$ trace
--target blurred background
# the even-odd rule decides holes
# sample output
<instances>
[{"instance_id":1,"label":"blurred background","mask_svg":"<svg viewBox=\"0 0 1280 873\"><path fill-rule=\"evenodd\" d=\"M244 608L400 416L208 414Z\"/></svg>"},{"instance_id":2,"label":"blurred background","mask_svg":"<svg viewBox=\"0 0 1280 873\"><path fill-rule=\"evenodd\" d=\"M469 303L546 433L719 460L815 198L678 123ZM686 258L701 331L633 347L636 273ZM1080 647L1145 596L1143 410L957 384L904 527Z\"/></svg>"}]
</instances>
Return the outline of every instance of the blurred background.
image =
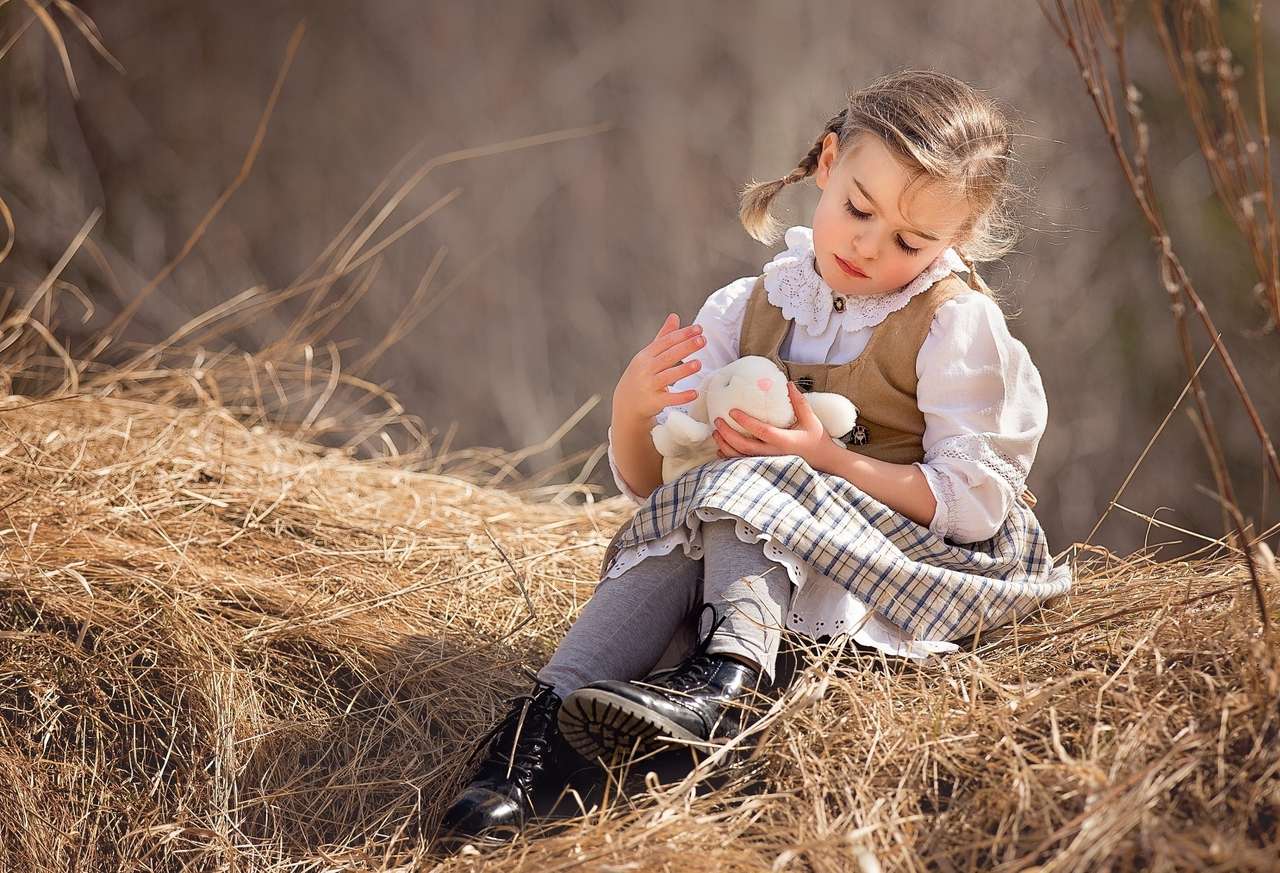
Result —
<instances>
[{"instance_id":1,"label":"blurred background","mask_svg":"<svg viewBox=\"0 0 1280 873\"><path fill-rule=\"evenodd\" d=\"M450 164L433 171L402 205L394 226L456 188L461 194L380 256L363 295L333 333L352 358L378 343L403 313L434 257L446 250L432 284L449 290L419 325L377 361L369 377L388 386L442 445L519 448L542 442L594 396L600 401L553 446L520 465L530 475L582 456L563 472L616 494L602 453L613 385L670 310L689 321L709 293L741 276L756 275L777 250L748 238L736 219L737 193L749 179L775 179L792 169L849 91L894 68L936 68L971 82L997 97L1018 119L1026 233L1016 253L983 269L1044 376L1051 418L1029 481L1055 552L1087 535L1185 385L1185 373L1148 234L1069 56L1035 4L990 0L848 2L486 2L225 0L215 3L83 0L119 70L76 37L67 40L80 98L71 95L59 56L24 3L0 4L0 44L21 33L0 60L0 193L14 212L19 243L0 277L22 299L57 261L95 207L104 211L91 236L101 257L78 256L62 275L90 296L96 312L86 325L64 320L58 334L90 336L175 255L241 166L296 24L307 27L251 174L179 268L149 297L126 333L130 341L155 342L206 309L252 287L283 288L308 267L385 177L398 184L427 157L537 134L609 125L597 132ZM1179 249L1272 432L1280 422L1280 337L1267 326L1244 248L1218 205L1176 92L1139 14L1132 61L1150 119L1161 201ZM1180 408L1120 502L1172 525L1216 536L1224 529L1195 429ZM1204 369L1242 505L1256 519L1276 501L1265 491L1258 442L1215 361ZM1119 552L1164 541L1166 557L1200 546L1196 539L1117 509L1093 539ZM811 181L783 193L774 212L788 224L808 224L818 193ZM256 348L276 338L292 312L288 306L233 335L240 347ZM1222 3L1230 38L1248 48L1248 3ZM1266 23L1265 54L1280 57L1277 15ZM1271 117L1280 117L1280 66L1271 64Z\"/></svg>"}]
</instances>

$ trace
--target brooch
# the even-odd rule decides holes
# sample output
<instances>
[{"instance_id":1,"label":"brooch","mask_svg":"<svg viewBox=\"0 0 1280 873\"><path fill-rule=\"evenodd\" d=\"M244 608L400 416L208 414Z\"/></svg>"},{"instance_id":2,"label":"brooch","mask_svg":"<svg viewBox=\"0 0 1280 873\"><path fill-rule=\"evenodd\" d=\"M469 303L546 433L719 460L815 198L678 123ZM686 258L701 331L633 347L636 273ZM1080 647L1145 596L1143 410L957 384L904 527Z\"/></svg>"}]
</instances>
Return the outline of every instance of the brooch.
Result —
<instances>
[{"instance_id":1,"label":"brooch","mask_svg":"<svg viewBox=\"0 0 1280 873\"><path fill-rule=\"evenodd\" d=\"M869 434L866 428L862 425L856 425L853 430L844 435L841 439L847 446L852 445L867 445L869 442Z\"/></svg>"},{"instance_id":2,"label":"brooch","mask_svg":"<svg viewBox=\"0 0 1280 873\"><path fill-rule=\"evenodd\" d=\"M839 313L845 311L846 305L846 298L843 296L833 295L832 303L834 311Z\"/></svg>"}]
</instances>

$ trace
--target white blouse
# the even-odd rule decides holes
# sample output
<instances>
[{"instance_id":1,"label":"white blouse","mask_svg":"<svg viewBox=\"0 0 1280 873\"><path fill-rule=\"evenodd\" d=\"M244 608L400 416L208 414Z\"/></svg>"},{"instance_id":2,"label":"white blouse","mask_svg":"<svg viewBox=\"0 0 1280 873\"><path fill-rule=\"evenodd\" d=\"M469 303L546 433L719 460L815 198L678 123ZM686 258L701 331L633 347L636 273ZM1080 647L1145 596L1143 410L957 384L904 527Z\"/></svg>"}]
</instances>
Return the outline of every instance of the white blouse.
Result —
<instances>
[{"instance_id":1,"label":"white blouse","mask_svg":"<svg viewBox=\"0 0 1280 873\"><path fill-rule=\"evenodd\" d=\"M1047 405L1040 376L1024 345L1010 334L999 305L979 291L959 295L940 305L916 358L917 402L925 420L923 474L938 504L929 529L960 544L987 540L999 530L1022 489L1047 422ZM878 295L846 298L843 312L832 309L833 291L814 269L811 229L799 225L785 232L786 250L762 268L767 297L792 323L778 353L783 359L799 363L846 364L862 352L875 326L948 273L967 269L953 249L947 249L904 288ZM925 657L931 651L953 651L957 646L945 641L913 640L836 583L740 520L737 533L745 542L765 541L766 554L786 566L797 588L787 625L812 636L848 630L857 641L910 657ZM701 360L701 369L671 386L672 394L700 386L705 377L736 358L746 304L758 277L742 277L709 295L696 317L707 343L688 357ZM617 576L648 554L664 554L681 544L692 559L701 557L700 534L684 526L665 538L621 553L608 576ZM646 502L629 488L616 467L610 430L609 462L618 489L638 505ZM702 520L731 516L711 510L699 510Z\"/></svg>"}]
</instances>

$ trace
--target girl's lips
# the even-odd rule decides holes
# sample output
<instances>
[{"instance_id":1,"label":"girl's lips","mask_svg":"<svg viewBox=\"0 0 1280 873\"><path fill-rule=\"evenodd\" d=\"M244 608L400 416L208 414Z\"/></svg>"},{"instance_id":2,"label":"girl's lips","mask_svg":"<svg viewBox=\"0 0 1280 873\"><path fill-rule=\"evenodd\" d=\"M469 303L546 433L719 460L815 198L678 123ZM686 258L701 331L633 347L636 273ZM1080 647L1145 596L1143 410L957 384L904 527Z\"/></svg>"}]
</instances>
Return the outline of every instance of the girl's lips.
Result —
<instances>
[{"instance_id":1,"label":"girl's lips","mask_svg":"<svg viewBox=\"0 0 1280 873\"><path fill-rule=\"evenodd\" d=\"M833 255L838 264L845 272L851 276L859 278L867 278L867 274L845 261L838 256Z\"/></svg>"}]
</instances>

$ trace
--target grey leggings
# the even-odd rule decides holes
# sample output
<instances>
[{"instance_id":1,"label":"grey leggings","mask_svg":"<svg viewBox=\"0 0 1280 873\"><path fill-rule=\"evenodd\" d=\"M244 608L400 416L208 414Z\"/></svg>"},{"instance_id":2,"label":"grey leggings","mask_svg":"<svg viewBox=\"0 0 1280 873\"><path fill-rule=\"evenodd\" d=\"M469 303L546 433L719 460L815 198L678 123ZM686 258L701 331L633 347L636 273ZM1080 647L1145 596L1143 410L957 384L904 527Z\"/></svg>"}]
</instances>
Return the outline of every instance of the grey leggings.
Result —
<instances>
[{"instance_id":1,"label":"grey leggings","mask_svg":"<svg viewBox=\"0 0 1280 873\"><path fill-rule=\"evenodd\" d=\"M679 547L666 555L651 555L615 578L602 580L551 658L536 675L553 686L561 698L585 684L602 679L644 679L655 667L672 666L690 653L712 624L710 610L700 610L704 602L714 604L717 616L728 616L708 645L707 652L740 654L762 665L768 685L772 685L784 616L790 604L792 587L785 568L764 556L762 544L743 543L736 535L733 520L725 519L701 523L704 556L701 561L688 558ZM694 637L693 620L701 617L701 622Z\"/></svg>"}]
</instances>

